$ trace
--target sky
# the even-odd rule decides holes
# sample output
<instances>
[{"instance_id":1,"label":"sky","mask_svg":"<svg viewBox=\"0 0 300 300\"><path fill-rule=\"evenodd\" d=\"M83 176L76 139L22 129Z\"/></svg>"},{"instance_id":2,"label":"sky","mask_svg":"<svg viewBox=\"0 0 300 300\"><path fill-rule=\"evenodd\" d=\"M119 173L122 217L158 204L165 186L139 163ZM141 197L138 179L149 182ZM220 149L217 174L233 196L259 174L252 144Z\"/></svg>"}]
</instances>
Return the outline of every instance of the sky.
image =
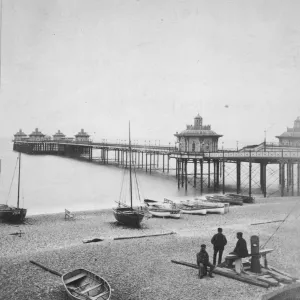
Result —
<instances>
[{"instance_id":1,"label":"sky","mask_svg":"<svg viewBox=\"0 0 300 300\"><path fill-rule=\"evenodd\" d=\"M89 133L94 141L127 139L129 119L131 123L132 138L165 144L175 141L174 133L184 130L199 112L205 124L209 124L216 133L223 135L224 148L235 147L237 140L240 146L261 143L266 135L267 141L277 141L276 136L284 132L300 114L300 0L279 0L111 0L2 0L1 66L0 111L0 137L11 137L21 128L27 135L37 127L45 134L52 135L59 129L68 136L74 136L82 128Z\"/></svg>"}]
</instances>

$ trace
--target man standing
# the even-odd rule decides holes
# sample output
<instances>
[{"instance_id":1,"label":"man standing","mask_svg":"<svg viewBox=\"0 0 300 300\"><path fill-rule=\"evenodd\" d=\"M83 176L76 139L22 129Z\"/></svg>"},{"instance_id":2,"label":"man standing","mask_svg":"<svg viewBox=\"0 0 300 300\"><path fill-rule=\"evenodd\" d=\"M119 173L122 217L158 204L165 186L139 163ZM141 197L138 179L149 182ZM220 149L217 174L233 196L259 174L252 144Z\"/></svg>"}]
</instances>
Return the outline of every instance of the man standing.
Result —
<instances>
[{"instance_id":1,"label":"man standing","mask_svg":"<svg viewBox=\"0 0 300 300\"><path fill-rule=\"evenodd\" d=\"M224 249L225 245L227 244L227 240L225 236L222 232L222 228L218 228L218 233L214 235L212 239L211 238L211 243L212 243L214 247L213 264L216 265L216 258L218 253L219 253L218 262L218 264L221 264L222 260L222 256Z\"/></svg>"},{"instance_id":2,"label":"man standing","mask_svg":"<svg viewBox=\"0 0 300 300\"><path fill-rule=\"evenodd\" d=\"M206 245L202 243L201 248L199 253L197 253L197 264L199 267L199 278L202 279L206 272L205 272L207 269L207 267L210 267L209 272L209 277L213 278L214 277L212 274L214 267L209 261L209 256L207 252L206 251Z\"/></svg>"}]
</instances>

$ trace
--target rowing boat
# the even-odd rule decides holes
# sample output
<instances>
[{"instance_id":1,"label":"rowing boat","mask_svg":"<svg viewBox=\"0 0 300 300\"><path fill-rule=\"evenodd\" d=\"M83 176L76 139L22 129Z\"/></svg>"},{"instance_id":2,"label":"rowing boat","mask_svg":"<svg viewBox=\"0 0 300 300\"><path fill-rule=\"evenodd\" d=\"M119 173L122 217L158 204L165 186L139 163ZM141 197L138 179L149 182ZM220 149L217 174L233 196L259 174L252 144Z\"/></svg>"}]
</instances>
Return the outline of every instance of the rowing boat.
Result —
<instances>
[{"instance_id":1,"label":"rowing boat","mask_svg":"<svg viewBox=\"0 0 300 300\"><path fill-rule=\"evenodd\" d=\"M83 269L76 269L62 275L62 280L69 299L76 300L106 300L110 299L111 295L111 288L108 282L103 278L97 275L90 271Z\"/></svg>"},{"instance_id":2,"label":"rowing boat","mask_svg":"<svg viewBox=\"0 0 300 300\"><path fill-rule=\"evenodd\" d=\"M157 217L165 217L179 219L181 216L181 210L179 209L172 209L162 208L150 207L149 210L149 212L152 216Z\"/></svg>"}]
</instances>

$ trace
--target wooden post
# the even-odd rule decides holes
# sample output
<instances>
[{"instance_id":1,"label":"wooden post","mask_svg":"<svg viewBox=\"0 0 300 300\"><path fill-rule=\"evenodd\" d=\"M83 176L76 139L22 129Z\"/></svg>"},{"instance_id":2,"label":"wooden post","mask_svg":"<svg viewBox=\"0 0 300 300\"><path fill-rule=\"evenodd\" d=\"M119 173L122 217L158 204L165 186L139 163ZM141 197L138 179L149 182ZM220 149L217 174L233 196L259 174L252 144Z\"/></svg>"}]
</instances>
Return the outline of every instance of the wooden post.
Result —
<instances>
[{"instance_id":1,"label":"wooden post","mask_svg":"<svg viewBox=\"0 0 300 300\"><path fill-rule=\"evenodd\" d=\"M187 181L188 183L187 174L187 164L188 162L186 158L185 161L185 191L187 191Z\"/></svg>"},{"instance_id":2,"label":"wooden post","mask_svg":"<svg viewBox=\"0 0 300 300\"><path fill-rule=\"evenodd\" d=\"M297 167L297 196L300 196L300 165L298 162Z\"/></svg>"},{"instance_id":3,"label":"wooden post","mask_svg":"<svg viewBox=\"0 0 300 300\"><path fill-rule=\"evenodd\" d=\"M237 180L237 194L239 194L241 190L241 162L239 161L236 162Z\"/></svg>"},{"instance_id":4,"label":"wooden post","mask_svg":"<svg viewBox=\"0 0 300 300\"><path fill-rule=\"evenodd\" d=\"M292 196L294 196L294 165L295 164L291 163L291 186Z\"/></svg>"},{"instance_id":5,"label":"wooden post","mask_svg":"<svg viewBox=\"0 0 300 300\"><path fill-rule=\"evenodd\" d=\"M251 196L252 192L251 187L252 189L252 166L251 155L251 151L250 153L249 168L249 196Z\"/></svg>"},{"instance_id":6,"label":"wooden post","mask_svg":"<svg viewBox=\"0 0 300 300\"><path fill-rule=\"evenodd\" d=\"M150 151L150 173L151 175L152 167L152 154Z\"/></svg>"},{"instance_id":7,"label":"wooden post","mask_svg":"<svg viewBox=\"0 0 300 300\"><path fill-rule=\"evenodd\" d=\"M208 161L208 188L210 188L210 158Z\"/></svg>"},{"instance_id":8,"label":"wooden post","mask_svg":"<svg viewBox=\"0 0 300 300\"><path fill-rule=\"evenodd\" d=\"M290 165L289 161L286 165L286 184L287 196L289 196L289 192L290 180Z\"/></svg>"},{"instance_id":9,"label":"wooden post","mask_svg":"<svg viewBox=\"0 0 300 300\"><path fill-rule=\"evenodd\" d=\"M159 170L159 152L157 152L157 167Z\"/></svg>"},{"instance_id":10,"label":"wooden post","mask_svg":"<svg viewBox=\"0 0 300 300\"><path fill-rule=\"evenodd\" d=\"M252 254L251 263L251 272L257 273L261 273L260 263L259 246L259 237L255 235L253 235L250 240L251 242L251 256Z\"/></svg>"},{"instance_id":11,"label":"wooden post","mask_svg":"<svg viewBox=\"0 0 300 300\"><path fill-rule=\"evenodd\" d=\"M267 162L266 164L265 162L261 164L261 180L262 190L264 197L265 198L266 198L267 190L266 192L267 187L266 182L266 174Z\"/></svg>"},{"instance_id":12,"label":"wooden post","mask_svg":"<svg viewBox=\"0 0 300 300\"><path fill-rule=\"evenodd\" d=\"M203 159L201 159L200 162L200 192L202 196L203 190Z\"/></svg>"},{"instance_id":13,"label":"wooden post","mask_svg":"<svg viewBox=\"0 0 300 300\"><path fill-rule=\"evenodd\" d=\"M164 174L165 166L165 154L162 154L163 158L163 172Z\"/></svg>"},{"instance_id":14,"label":"wooden post","mask_svg":"<svg viewBox=\"0 0 300 300\"><path fill-rule=\"evenodd\" d=\"M285 170L284 163L281 163L280 165L281 181L281 197L285 196L284 195L285 179Z\"/></svg>"},{"instance_id":15,"label":"wooden post","mask_svg":"<svg viewBox=\"0 0 300 300\"><path fill-rule=\"evenodd\" d=\"M223 174L222 179L222 191L224 195L225 193L225 162L224 157L224 153L223 151L223 155L222 168L222 176Z\"/></svg>"},{"instance_id":16,"label":"wooden post","mask_svg":"<svg viewBox=\"0 0 300 300\"><path fill-rule=\"evenodd\" d=\"M147 171L147 166L148 168L147 163L147 152L145 153L146 155L146 163L145 161L146 167L146 173Z\"/></svg>"},{"instance_id":17,"label":"wooden post","mask_svg":"<svg viewBox=\"0 0 300 300\"><path fill-rule=\"evenodd\" d=\"M197 160L195 159L193 160L194 164L194 188L196 188L196 184L197 174Z\"/></svg>"},{"instance_id":18,"label":"wooden post","mask_svg":"<svg viewBox=\"0 0 300 300\"><path fill-rule=\"evenodd\" d=\"M181 171L182 179L181 177L182 186L183 188L184 184L184 159L182 159L181 162Z\"/></svg>"},{"instance_id":19,"label":"wooden post","mask_svg":"<svg viewBox=\"0 0 300 300\"><path fill-rule=\"evenodd\" d=\"M168 156L167 167L167 171L169 174L169 163L170 157L168 153L167 157Z\"/></svg>"},{"instance_id":20,"label":"wooden post","mask_svg":"<svg viewBox=\"0 0 300 300\"><path fill-rule=\"evenodd\" d=\"M176 158L176 172L178 184L178 189L180 189L180 160Z\"/></svg>"}]
</instances>

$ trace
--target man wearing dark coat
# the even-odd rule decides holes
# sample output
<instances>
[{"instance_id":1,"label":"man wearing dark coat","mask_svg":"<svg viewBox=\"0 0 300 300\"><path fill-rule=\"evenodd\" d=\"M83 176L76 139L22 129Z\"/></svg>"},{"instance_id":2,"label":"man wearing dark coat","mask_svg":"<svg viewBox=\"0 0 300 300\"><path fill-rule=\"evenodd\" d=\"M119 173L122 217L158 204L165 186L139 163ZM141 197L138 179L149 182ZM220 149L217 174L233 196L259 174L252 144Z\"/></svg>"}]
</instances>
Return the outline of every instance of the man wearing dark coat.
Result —
<instances>
[{"instance_id":1,"label":"man wearing dark coat","mask_svg":"<svg viewBox=\"0 0 300 300\"><path fill-rule=\"evenodd\" d=\"M212 274L214 267L214 265L209 262L209 256L206 250L206 245L202 243L201 248L199 253L197 253L197 264L199 268L199 277L201 280L206 273L207 267L210 267L209 272L209 277L213 278L214 277Z\"/></svg>"},{"instance_id":2,"label":"man wearing dark coat","mask_svg":"<svg viewBox=\"0 0 300 300\"><path fill-rule=\"evenodd\" d=\"M219 253L218 262L218 264L221 264L223 251L224 251L224 248L227 243L227 240L225 236L222 232L222 228L218 228L218 233L214 235L212 239L211 238L211 243L212 243L214 247L213 264L216 265L216 258L218 253Z\"/></svg>"},{"instance_id":3,"label":"man wearing dark coat","mask_svg":"<svg viewBox=\"0 0 300 300\"><path fill-rule=\"evenodd\" d=\"M238 256L239 257L244 258L248 256L249 254L248 252L246 240L243 238L243 234L242 232L238 232L237 235L238 240L236 244L236 246L233 252L229 253L230 254L234 254ZM232 267L233 263L231 259L228 264L228 267Z\"/></svg>"}]
</instances>

